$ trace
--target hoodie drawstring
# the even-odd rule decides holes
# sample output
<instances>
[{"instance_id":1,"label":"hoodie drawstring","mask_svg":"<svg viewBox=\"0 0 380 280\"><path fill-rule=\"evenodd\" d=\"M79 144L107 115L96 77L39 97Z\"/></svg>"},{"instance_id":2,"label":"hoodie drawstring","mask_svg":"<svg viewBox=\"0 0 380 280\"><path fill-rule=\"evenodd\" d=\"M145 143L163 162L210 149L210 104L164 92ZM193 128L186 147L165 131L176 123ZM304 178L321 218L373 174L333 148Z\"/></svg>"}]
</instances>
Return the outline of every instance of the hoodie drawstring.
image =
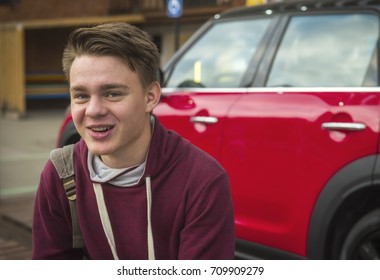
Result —
<instances>
[{"instance_id":1,"label":"hoodie drawstring","mask_svg":"<svg viewBox=\"0 0 380 280\"><path fill-rule=\"evenodd\" d=\"M154 242L153 237L152 229L151 216L152 201L151 186L151 180L149 175L147 178L146 176L146 186L147 206L147 233L148 241L147 239L148 249L148 260L155 260Z\"/></svg>"},{"instance_id":2,"label":"hoodie drawstring","mask_svg":"<svg viewBox=\"0 0 380 280\"><path fill-rule=\"evenodd\" d=\"M102 188L100 184L98 183L93 183L98 209L102 225L107 239L112 252L113 257L115 260L119 260L115 246L115 242L111 225L107 209L105 203Z\"/></svg>"},{"instance_id":3,"label":"hoodie drawstring","mask_svg":"<svg viewBox=\"0 0 380 280\"><path fill-rule=\"evenodd\" d=\"M110 247L114 259L119 260L116 249L114 236L113 233L108 213L105 203L102 188L99 183L93 183L93 186L96 198L99 213L102 225L104 231ZM151 180L149 175L146 179L146 186L147 208L147 234L148 256L148 260L155 260L154 240L153 238L151 218L152 199L151 188Z\"/></svg>"}]
</instances>

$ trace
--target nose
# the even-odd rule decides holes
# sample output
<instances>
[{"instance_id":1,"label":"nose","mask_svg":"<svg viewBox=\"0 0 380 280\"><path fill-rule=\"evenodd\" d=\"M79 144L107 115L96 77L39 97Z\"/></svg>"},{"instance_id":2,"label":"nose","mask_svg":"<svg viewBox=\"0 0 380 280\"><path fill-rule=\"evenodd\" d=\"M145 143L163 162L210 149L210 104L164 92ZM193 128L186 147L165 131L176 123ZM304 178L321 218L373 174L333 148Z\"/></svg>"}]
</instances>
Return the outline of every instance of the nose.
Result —
<instances>
[{"instance_id":1,"label":"nose","mask_svg":"<svg viewBox=\"0 0 380 280\"><path fill-rule=\"evenodd\" d=\"M93 96L93 98L92 96L87 104L86 111L86 115L92 117L97 117L106 115L108 111L107 107L105 105L99 97Z\"/></svg>"}]
</instances>

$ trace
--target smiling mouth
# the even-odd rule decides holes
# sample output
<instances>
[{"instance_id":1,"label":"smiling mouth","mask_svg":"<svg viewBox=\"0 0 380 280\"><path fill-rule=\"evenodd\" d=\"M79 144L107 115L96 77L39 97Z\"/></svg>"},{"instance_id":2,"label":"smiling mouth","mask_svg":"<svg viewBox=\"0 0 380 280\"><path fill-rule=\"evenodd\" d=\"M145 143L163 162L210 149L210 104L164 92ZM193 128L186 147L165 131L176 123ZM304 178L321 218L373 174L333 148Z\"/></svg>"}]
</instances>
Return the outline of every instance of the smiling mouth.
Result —
<instances>
[{"instance_id":1,"label":"smiling mouth","mask_svg":"<svg viewBox=\"0 0 380 280\"><path fill-rule=\"evenodd\" d=\"M102 127L90 127L91 130L95 132L105 132L110 130L114 127L112 126L106 126Z\"/></svg>"}]
</instances>

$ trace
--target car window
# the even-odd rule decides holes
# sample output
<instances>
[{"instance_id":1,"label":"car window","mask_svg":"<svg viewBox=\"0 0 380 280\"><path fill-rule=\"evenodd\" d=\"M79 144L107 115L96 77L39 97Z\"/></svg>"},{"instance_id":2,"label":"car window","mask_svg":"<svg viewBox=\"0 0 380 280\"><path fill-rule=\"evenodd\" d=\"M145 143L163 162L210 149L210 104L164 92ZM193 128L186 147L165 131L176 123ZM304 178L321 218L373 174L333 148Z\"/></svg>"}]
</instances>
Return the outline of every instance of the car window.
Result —
<instances>
[{"instance_id":1,"label":"car window","mask_svg":"<svg viewBox=\"0 0 380 280\"><path fill-rule=\"evenodd\" d=\"M374 86L378 85L377 76L377 51L376 46L379 35L379 22L376 16L369 14L346 14L342 15L322 15L293 17L285 33L274 60L272 68L267 81L267 86L295 86L299 87L324 86Z\"/></svg>"},{"instance_id":2,"label":"car window","mask_svg":"<svg viewBox=\"0 0 380 280\"><path fill-rule=\"evenodd\" d=\"M247 20L223 22L214 25L198 40L187 51L176 64L170 77L165 87L238 87L253 55L257 49L270 23L271 19L258 19L256 20Z\"/></svg>"}]
</instances>

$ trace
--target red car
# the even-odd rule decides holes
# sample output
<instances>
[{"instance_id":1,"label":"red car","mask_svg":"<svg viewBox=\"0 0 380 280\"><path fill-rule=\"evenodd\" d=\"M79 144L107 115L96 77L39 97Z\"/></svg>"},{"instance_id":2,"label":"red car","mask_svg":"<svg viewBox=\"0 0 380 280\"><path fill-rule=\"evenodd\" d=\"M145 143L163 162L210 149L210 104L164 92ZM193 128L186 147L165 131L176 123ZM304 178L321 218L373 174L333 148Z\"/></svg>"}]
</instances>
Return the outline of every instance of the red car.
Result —
<instances>
[{"instance_id":1,"label":"red car","mask_svg":"<svg viewBox=\"0 0 380 280\"><path fill-rule=\"evenodd\" d=\"M164 68L163 99L154 112L166 127L175 130L220 161L230 175L235 212L237 259L261 258L268 259L300 258L323 259L380 259L380 115L379 58L380 8L377 3L351 1L325 1L275 4L235 9L216 16L204 25L174 56ZM60 139L68 136L65 131L70 123L64 125Z\"/></svg>"}]
</instances>

